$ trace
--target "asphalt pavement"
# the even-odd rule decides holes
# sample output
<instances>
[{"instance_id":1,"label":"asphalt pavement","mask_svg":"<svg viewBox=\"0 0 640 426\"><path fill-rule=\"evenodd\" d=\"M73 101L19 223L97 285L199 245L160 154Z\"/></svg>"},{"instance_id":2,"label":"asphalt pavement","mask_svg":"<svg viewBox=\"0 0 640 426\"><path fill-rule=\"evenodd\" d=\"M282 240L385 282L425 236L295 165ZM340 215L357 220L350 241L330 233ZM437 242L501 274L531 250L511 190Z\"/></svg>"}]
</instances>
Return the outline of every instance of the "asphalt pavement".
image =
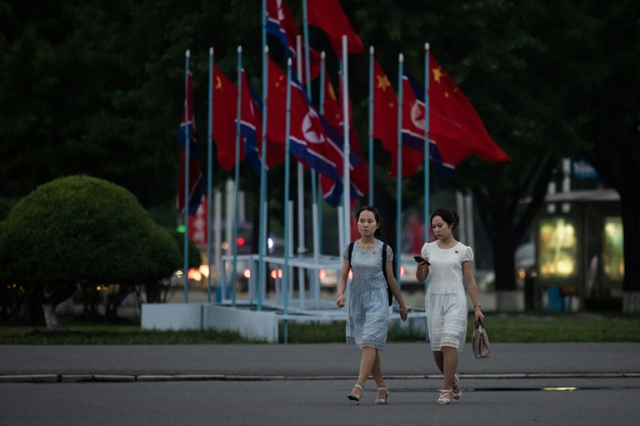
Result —
<instances>
[{"instance_id":1,"label":"asphalt pavement","mask_svg":"<svg viewBox=\"0 0 640 426\"><path fill-rule=\"evenodd\" d=\"M640 343L606 343L492 344L492 358L476 360L467 343L460 357L459 369L463 394L461 401L445 406L435 404L442 382L426 342L388 344L381 356L387 389L391 391L388 406L374 406L375 384L369 379L363 399L358 404L345 398L355 382L360 356L356 346L341 344L153 345L40 346L0 345L0 425L92 426L231 425L298 425L313 426L365 424L369 425L470 424L477 426L545 425L636 426L640 418Z\"/></svg>"},{"instance_id":2,"label":"asphalt pavement","mask_svg":"<svg viewBox=\"0 0 640 426\"><path fill-rule=\"evenodd\" d=\"M332 343L327 344L154 345L52 345L40 346L18 345L0 345L0 382L41 381L53 382L110 380L118 381L167 380L274 380L309 378L320 379L343 379L357 377L360 355L358 349L352 345ZM459 372L462 376L479 378L560 376L583 377L613 376L626 377L640 377L640 343L525 343L519 344L493 343L491 358L475 360L468 342L459 358ZM381 354L384 376L391 378L428 378L440 375L433 362L428 342L389 343Z\"/></svg>"}]
</instances>

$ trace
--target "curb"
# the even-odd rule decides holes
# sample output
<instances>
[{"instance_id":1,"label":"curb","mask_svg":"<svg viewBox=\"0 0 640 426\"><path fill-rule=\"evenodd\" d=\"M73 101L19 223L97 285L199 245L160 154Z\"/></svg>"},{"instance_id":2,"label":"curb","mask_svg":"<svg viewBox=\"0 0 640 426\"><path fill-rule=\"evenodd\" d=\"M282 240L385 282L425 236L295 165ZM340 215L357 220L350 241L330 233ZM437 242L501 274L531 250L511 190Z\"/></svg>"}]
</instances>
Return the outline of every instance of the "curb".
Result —
<instances>
[{"instance_id":1,"label":"curb","mask_svg":"<svg viewBox=\"0 0 640 426\"><path fill-rule=\"evenodd\" d=\"M93 374L38 374L36 375L0 375L0 384L5 383L69 383L98 382L156 382L179 381L271 381L294 380L302 381L335 380L353 380L357 376L295 376L275 375L271 376L265 375L182 375L125 375ZM640 378L640 373L514 373L512 374L460 374L461 379L493 380L504 379L531 379L588 378L598 379L609 378ZM389 380L441 379L443 375L385 375L384 378Z\"/></svg>"}]
</instances>

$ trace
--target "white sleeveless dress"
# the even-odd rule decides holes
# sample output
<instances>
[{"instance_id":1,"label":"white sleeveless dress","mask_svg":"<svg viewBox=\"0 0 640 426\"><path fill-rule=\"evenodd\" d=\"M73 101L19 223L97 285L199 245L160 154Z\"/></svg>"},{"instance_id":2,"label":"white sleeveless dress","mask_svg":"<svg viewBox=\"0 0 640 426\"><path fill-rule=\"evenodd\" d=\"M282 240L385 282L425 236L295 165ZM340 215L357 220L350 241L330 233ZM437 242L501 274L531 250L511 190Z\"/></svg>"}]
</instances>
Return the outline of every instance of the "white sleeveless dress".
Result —
<instances>
[{"instance_id":1,"label":"white sleeveless dress","mask_svg":"<svg viewBox=\"0 0 640 426\"><path fill-rule=\"evenodd\" d=\"M453 347L462 352L466 338L468 309L463 280L462 262L473 261L473 250L460 242L450 249L440 249L435 242L423 244L421 255L428 258L430 263L429 270L429 283L427 293L425 297L425 305L430 342L432 351L440 351L443 346Z\"/></svg>"}]
</instances>

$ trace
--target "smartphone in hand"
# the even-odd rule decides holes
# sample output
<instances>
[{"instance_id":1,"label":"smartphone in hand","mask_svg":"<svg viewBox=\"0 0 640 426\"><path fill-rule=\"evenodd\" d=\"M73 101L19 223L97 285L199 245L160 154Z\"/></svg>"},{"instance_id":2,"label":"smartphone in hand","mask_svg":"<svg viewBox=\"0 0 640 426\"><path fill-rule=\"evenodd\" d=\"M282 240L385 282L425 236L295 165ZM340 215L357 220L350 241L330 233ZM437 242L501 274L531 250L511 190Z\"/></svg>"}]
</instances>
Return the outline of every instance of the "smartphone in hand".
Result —
<instances>
[{"instance_id":1,"label":"smartphone in hand","mask_svg":"<svg viewBox=\"0 0 640 426\"><path fill-rule=\"evenodd\" d=\"M414 260L418 263L425 263L430 266L430 263L420 256L414 256Z\"/></svg>"}]
</instances>

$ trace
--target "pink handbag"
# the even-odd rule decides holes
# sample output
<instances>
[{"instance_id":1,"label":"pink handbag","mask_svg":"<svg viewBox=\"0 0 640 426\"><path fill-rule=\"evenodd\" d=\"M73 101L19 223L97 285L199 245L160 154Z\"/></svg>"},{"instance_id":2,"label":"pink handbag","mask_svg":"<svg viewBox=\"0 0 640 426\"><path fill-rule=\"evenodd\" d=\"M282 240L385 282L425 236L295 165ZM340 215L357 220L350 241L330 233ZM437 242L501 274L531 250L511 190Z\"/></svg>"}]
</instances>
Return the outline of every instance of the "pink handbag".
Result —
<instances>
[{"instance_id":1,"label":"pink handbag","mask_svg":"<svg viewBox=\"0 0 640 426\"><path fill-rule=\"evenodd\" d=\"M475 357L479 359L483 358L487 358L491 356L490 344L488 336L483 324L481 320L478 320L475 324L475 328L472 337L472 350Z\"/></svg>"}]
</instances>

